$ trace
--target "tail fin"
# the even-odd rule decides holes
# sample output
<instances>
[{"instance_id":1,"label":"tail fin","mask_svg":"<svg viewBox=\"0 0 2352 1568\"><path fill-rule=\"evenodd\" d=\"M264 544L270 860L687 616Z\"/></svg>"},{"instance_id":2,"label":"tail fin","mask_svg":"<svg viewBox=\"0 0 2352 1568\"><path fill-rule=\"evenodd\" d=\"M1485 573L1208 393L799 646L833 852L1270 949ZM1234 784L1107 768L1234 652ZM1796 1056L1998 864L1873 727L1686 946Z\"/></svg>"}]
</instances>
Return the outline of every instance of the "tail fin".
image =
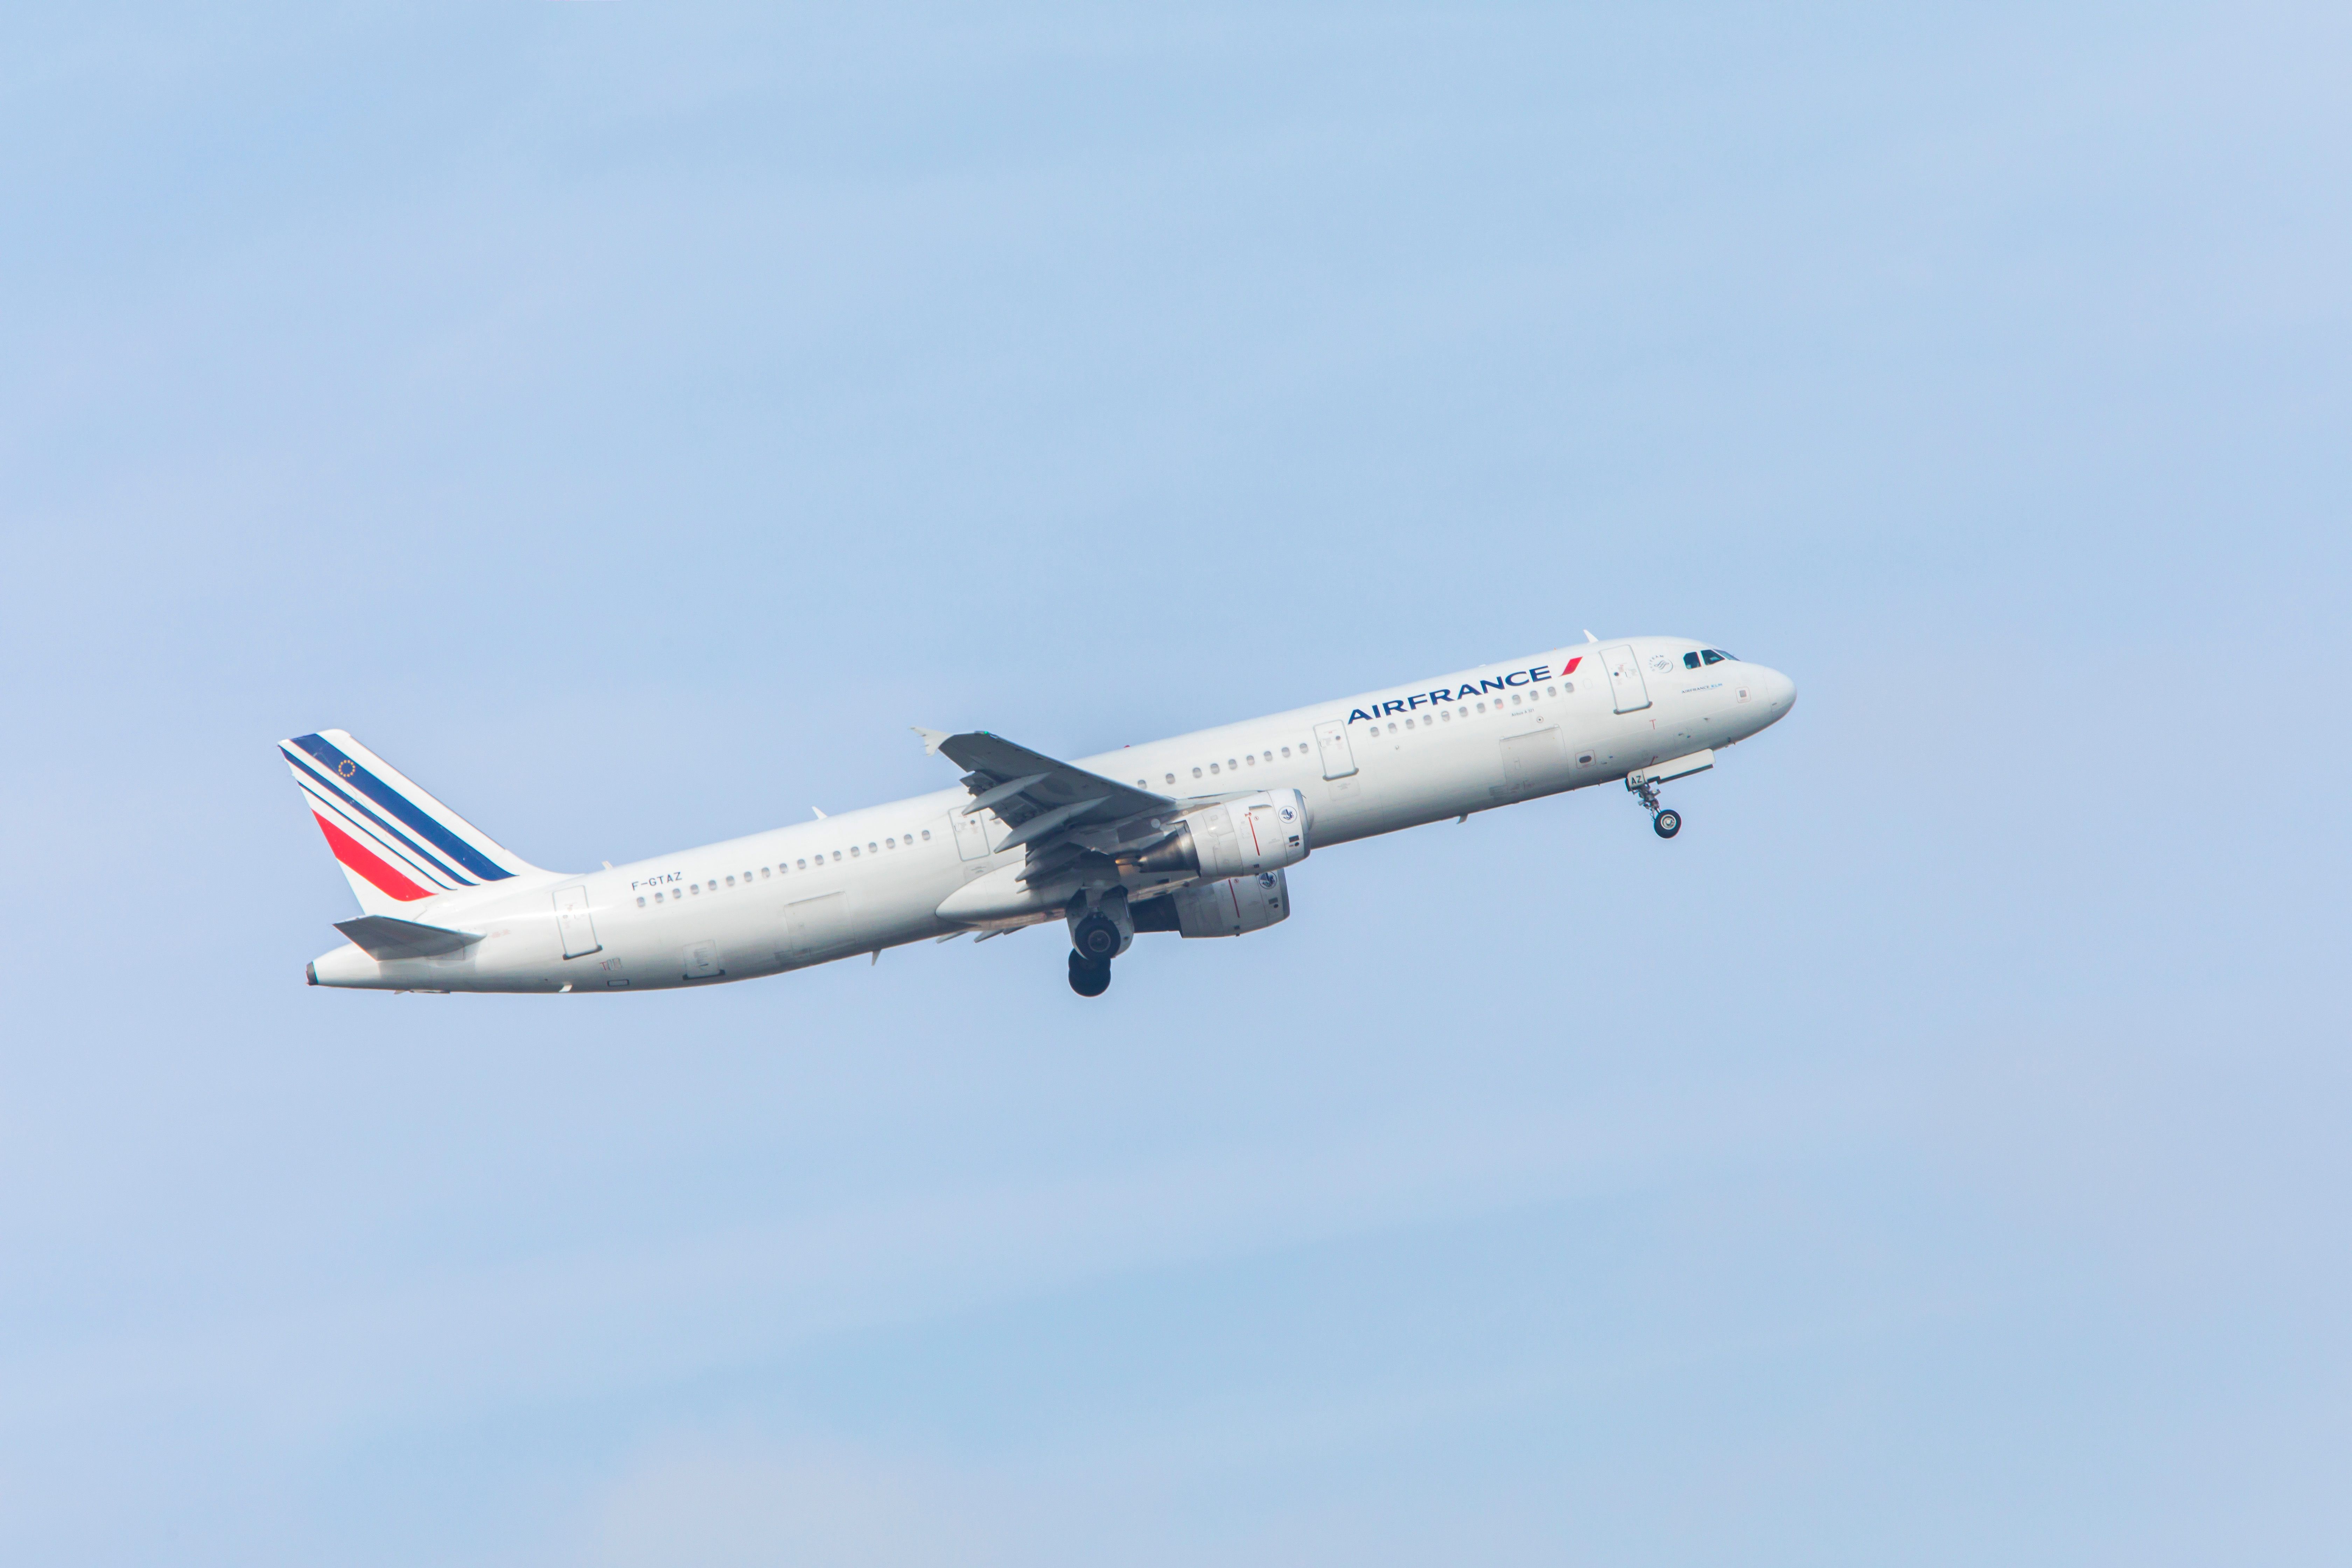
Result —
<instances>
[{"instance_id":1,"label":"tail fin","mask_svg":"<svg viewBox=\"0 0 2352 1568\"><path fill-rule=\"evenodd\" d=\"M328 731L278 742L298 785L364 910L371 915L394 913L441 894L495 882L537 869L489 838L341 730Z\"/></svg>"}]
</instances>

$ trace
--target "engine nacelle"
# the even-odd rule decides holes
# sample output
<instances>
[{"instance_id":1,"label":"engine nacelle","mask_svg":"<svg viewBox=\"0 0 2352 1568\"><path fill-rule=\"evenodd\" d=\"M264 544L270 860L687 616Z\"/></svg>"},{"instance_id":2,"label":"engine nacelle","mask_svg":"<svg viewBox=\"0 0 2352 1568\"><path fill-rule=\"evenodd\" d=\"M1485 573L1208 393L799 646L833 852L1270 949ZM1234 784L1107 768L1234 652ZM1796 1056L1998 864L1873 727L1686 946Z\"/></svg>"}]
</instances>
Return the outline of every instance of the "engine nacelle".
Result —
<instances>
[{"instance_id":1,"label":"engine nacelle","mask_svg":"<svg viewBox=\"0 0 2352 1568\"><path fill-rule=\"evenodd\" d=\"M1187 939L1234 936L1265 928L1288 917L1289 904L1285 872L1277 868L1182 889L1137 903L1130 908L1136 931L1177 931Z\"/></svg>"},{"instance_id":2,"label":"engine nacelle","mask_svg":"<svg viewBox=\"0 0 2352 1568\"><path fill-rule=\"evenodd\" d=\"M1303 860L1309 852L1307 812L1303 794L1294 789L1265 792L1187 813L1173 836L1132 858L1134 868L1144 873L1194 872L1209 882L1276 870Z\"/></svg>"}]
</instances>

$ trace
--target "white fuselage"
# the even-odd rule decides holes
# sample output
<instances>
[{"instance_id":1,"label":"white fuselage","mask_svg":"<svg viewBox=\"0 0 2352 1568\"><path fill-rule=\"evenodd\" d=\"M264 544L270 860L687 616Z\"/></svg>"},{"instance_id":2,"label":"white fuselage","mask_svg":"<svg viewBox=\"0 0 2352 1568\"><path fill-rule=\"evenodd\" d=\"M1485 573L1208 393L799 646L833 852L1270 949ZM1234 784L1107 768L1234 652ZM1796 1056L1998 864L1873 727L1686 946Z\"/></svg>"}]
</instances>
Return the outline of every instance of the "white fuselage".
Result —
<instances>
[{"instance_id":1,"label":"white fuselage","mask_svg":"<svg viewBox=\"0 0 2352 1568\"><path fill-rule=\"evenodd\" d=\"M481 940L448 956L382 961L345 945L311 965L317 984L404 990L536 993L656 989L751 978L957 932L973 922L942 918L940 906L966 884L1022 859L1023 848L996 849L1008 830L989 813L965 814L971 795L956 787L582 875L542 872L433 898L412 919L481 933ZM1087 771L1191 804L1269 789L1298 789L1308 806L1312 850L1600 783L1752 736L1790 710L1795 686L1777 671L1733 658L1685 668L1702 644L1657 637L1575 647L1072 761ZM1639 683L1629 687L1622 667L1630 657Z\"/></svg>"}]
</instances>

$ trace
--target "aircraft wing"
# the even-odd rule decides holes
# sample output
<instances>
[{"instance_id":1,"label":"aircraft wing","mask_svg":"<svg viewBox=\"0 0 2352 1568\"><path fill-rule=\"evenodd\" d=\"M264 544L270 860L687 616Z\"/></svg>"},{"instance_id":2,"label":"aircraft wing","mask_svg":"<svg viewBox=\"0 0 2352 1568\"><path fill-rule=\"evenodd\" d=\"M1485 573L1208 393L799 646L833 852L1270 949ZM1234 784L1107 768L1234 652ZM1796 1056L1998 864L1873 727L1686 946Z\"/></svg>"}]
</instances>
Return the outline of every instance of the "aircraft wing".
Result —
<instances>
[{"instance_id":1,"label":"aircraft wing","mask_svg":"<svg viewBox=\"0 0 2352 1568\"><path fill-rule=\"evenodd\" d=\"M917 729L926 751L943 753L964 769L964 786L972 793L963 815L993 810L1010 832L989 844L995 851L1028 847L1024 882L1050 875L1087 853L1142 847L1167 836L1181 807L1171 798L1071 765L980 729L956 737L929 729Z\"/></svg>"},{"instance_id":2,"label":"aircraft wing","mask_svg":"<svg viewBox=\"0 0 2352 1568\"><path fill-rule=\"evenodd\" d=\"M920 731L926 746L964 769L964 787L971 791L971 808L995 812L1019 837L1024 827L1034 827L1028 837L1099 826L1149 814L1176 815L1174 799L1094 773L978 729L962 736L942 736L937 731ZM1045 818L1056 818L1049 828Z\"/></svg>"}]
</instances>

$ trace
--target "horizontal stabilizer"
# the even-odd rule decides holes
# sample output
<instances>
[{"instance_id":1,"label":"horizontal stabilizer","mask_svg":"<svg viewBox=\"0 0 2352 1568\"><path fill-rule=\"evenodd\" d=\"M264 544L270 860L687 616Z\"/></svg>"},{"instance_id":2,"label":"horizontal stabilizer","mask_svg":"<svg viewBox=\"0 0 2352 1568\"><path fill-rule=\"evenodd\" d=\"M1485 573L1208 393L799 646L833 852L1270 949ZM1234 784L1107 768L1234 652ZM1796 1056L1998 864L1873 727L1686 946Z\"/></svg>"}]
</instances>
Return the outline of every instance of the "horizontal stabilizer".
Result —
<instances>
[{"instance_id":1,"label":"horizontal stabilizer","mask_svg":"<svg viewBox=\"0 0 2352 1568\"><path fill-rule=\"evenodd\" d=\"M378 962L434 956L457 952L482 939L482 933L462 931L383 916L371 915L336 923L336 929Z\"/></svg>"}]
</instances>

